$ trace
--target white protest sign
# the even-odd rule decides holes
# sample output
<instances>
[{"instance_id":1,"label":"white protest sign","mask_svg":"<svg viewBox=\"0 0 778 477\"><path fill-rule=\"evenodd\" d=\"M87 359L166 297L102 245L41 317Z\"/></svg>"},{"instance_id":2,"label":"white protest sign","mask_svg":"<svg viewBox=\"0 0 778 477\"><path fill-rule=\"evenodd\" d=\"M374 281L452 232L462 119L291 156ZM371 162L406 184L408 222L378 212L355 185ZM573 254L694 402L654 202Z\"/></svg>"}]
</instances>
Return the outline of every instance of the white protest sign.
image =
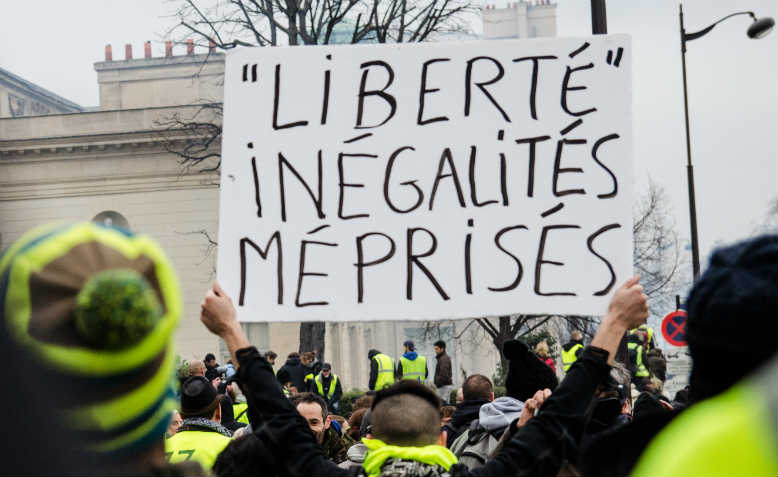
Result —
<instances>
[{"instance_id":1,"label":"white protest sign","mask_svg":"<svg viewBox=\"0 0 778 477\"><path fill-rule=\"evenodd\" d=\"M242 48L229 53L226 62L217 279L235 300L240 321L375 320L442 319L518 313L602 314L612 293L631 273L631 49L628 35L581 38L413 44Z\"/></svg>"}]
</instances>

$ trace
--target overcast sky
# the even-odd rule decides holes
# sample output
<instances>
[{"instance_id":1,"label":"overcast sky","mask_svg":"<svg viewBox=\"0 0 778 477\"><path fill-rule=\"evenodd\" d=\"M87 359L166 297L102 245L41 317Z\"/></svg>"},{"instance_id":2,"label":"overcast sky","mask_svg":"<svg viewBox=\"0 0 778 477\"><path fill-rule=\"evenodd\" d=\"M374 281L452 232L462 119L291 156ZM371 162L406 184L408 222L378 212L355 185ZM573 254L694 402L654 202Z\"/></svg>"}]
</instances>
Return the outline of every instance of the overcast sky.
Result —
<instances>
[{"instance_id":1,"label":"overcast sky","mask_svg":"<svg viewBox=\"0 0 778 477\"><path fill-rule=\"evenodd\" d=\"M703 258L716 243L728 243L749 235L765 220L768 203L778 195L778 36L774 30L766 39L750 40L744 34L751 20L744 16L726 20L705 37L688 44L687 60L693 158L695 166L699 229ZM162 56L165 32L176 21L168 16L174 4L163 0L44 0L30 1L0 0L4 21L0 33L0 66L82 105L97 106L98 88L92 63L103 60L104 45L113 44L114 58L123 59L125 43L132 43L136 58L143 55L143 41L152 40L154 56ZM678 1L608 0L608 24L610 33L630 33L633 39L634 145L637 191L644 190L649 177L665 186L676 224L684 239L689 236L682 92L678 23ZM761 16L778 17L777 0L686 0L685 5L686 31L695 31L734 11L749 9ZM558 9L558 36L577 36L590 34L589 0L559 0ZM504 6L506 1L496 1L496 6Z\"/></svg>"}]
</instances>

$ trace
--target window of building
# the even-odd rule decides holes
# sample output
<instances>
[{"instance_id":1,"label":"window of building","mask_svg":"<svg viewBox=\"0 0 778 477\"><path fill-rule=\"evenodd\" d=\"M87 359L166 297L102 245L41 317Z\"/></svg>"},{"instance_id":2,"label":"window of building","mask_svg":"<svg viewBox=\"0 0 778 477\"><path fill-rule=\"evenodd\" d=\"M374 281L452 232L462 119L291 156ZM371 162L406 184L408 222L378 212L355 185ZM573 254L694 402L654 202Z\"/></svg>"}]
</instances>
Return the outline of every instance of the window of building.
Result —
<instances>
[{"instance_id":1,"label":"window of building","mask_svg":"<svg viewBox=\"0 0 778 477\"><path fill-rule=\"evenodd\" d=\"M101 212L95 216L92 220L92 222L97 223L108 226L118 227L123 229L130 230L129 224L126 218L121 214L115 211L109 211L111 210Z\"/></svg>"}]
</instances>

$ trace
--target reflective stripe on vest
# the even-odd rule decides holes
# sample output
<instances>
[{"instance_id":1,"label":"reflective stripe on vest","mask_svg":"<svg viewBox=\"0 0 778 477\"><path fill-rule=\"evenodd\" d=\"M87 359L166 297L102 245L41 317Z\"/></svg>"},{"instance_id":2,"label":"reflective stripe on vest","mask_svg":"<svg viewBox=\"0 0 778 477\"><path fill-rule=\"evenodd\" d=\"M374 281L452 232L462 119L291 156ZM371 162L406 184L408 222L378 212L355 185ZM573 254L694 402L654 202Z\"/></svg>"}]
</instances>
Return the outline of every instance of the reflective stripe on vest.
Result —
<instances>
[{"instance_id":1,"label":"reflective stripe on vest","mask_svg":"<svg viewBox=\"0 0 778 477\"><path fill-rule=\"evenodd\" d=\"M713 475L718 476L745 475L778 476L778 435L775 424L778 417L778 361L778 357L770 360L756 375L741 381L722 393L692 406L670 422L649 444L631 474L636 476L675 475Z\"/></svg>"},{"instance_id":2,"label":"reflective stripe on vest","mask_svg":"<svg viewBox=\"0 0 778 477\"><path fill-rule=\"evenodd\" d=\"M636 368L635 377L649 377L650 374L643 362L643 345L635 342L631 342L626 344L629 351L635 351L637 355L636 362Z\"/></svg>"},{"instance_id":3,"label":"reflective stripe on vest","mask_svg":"<svg viewBox=\"0 0 778 477\"><path fill-rule=\"evenodd\" d=\"M175 463L191 460L197 461L207 473L211 469L217 457L221 452L230 442L230 438L223 435L217 432L205 431L182 431L165 440L165 451L168 462Z\"/></svg>"},{"instance_id":4,"label":"reflective stripe on vest","mask_svg":"<svg viewBox=\"0 0 778 477\"><path fill-rule=\"evenodd\" d=\"M583 348L582 344L579 343L574 345L566 352L563 347L562 354L563 368L566 373L572 364L578 359L576 353L578 350Z\"/></svg>"},{"instance_id":5,"label":"reflective stripe on vest","mask_svg":"<svg viewBox=\"0 0 778 477\"><path fill-rule=\"evenodd\" d=\"M653 328L648 327L645 323L636 328L629 331L629 334L634 334L638 332L639 331L643 331L647 333L647 343L651 343L652 339L653 341L654 332Z\"/></svg>"},{"instance_id":6,"label":"reflective stripe on vest","mask_svg":"<svg viewBox=\"0 0 778 477\"><path fill-rule=\"evenodd\" d=\"M249 424L247 409L248 407L247 403L237 403L233 405L233 412L235 420L242 423Z\"/></svg>"},{"instance_id":7,"label":"reflective stripe on vest","mask_svg":"<svg viewBox=\"0 0 778 477\"><path fill-rule=\"evenodd\" d=\"M317 388L318 394L324 397L328 400L334 395L338 379L337 375L332 372L332 378L330 382L328 391L326 395L324 394L322 378L321 374L317 375L315 379L316 384Z\"/></svg>"},{"instance_id":8,"label":"reflective stripe on vest","mask_svg":"<svg viewBox=\"0 0 778 477\"><path fill-rule=\"evenodd\" d=\"M423 356L417 356L417 358L412 361L404 357L400 358L403 373L401 379L406 380L404 379L416 380L422 382L425 380L426 368L426 358Z\"/></svg>"},{"instance_id":9,"label":"reflective stripe on vest","mask_svg":"<svg viewBox=\"0 0 778 477\"><path fill-rule=\"evenodd\" d=\"M395 381L394 376L394 362L390 357L382 353L379 353L372 358L377 362L378 368L378 373L375 385L375 389L376 391L392 385Z\"/></svg>"}]
</instances>

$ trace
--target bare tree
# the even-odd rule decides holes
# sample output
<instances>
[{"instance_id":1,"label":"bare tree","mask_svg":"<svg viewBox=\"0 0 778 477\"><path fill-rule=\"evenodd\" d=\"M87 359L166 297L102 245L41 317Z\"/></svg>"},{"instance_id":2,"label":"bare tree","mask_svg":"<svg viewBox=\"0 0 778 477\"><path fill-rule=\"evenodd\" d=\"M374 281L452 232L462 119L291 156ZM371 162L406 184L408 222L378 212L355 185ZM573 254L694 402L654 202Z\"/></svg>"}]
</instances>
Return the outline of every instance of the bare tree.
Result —
<instances>
[{"instance_id":1,"label":"bare tree","mask_svg":"<svg viewBox=\"0 0 778 477\"><path fill-rule=\"evenodd\" d=\"M668 209L668 201L662 186L650 180L646 192L638 201L633 210L633 260L635 271L641 275L641 282L648 297L650 310L654 315L663 314L675 306L674 297L684 286L684 278L680 270L684 262L677 232Z\"/></svg>"},{"instance_id":2,"label":"bare tree","mask_svg":"<svg viewBox=\"0 0 778 477\"><path fill-rule=\"evenodd\" d=\"M176 35L182 32L188 36L193 34L201 45L211 44L220 49L229 49L238 46L254 46L305 45L337 43L356 43L368 40L380 43L419 42L431 39L437 34L468 31L468 15L476 11L474 3L464 0L206 0L180 0L175 14L179 21L170 34ZM341 35L346 34L346 42L342 37L333 42L336 29Z\"/></svg>"},{"instance_id":3,"label":"bare tree","mask_svg":"<svg viewBox=\"0 0 778 477\"><path fill-rule=\"evenodd\" d=\"M468 31L468 15L477 11L473 3L466 0L214 0L181 0L176 2L177 25L167 33L169 37L181 39L194 36L196 44L209 47L209 52L217 49L226 50L240 46L314 45L319 44L373 42L381 43L420 42L433 39L437 34ZM219 170L221 158L222 103L207 103L190 117L173 116L157 124L168 139L168 151L178 156L183 165L199 167L205 173ZM319 358L323 360L325 328L324 322L304 322L300 328L300 351L318 350Z\"/></svg>"}]
</instances>

